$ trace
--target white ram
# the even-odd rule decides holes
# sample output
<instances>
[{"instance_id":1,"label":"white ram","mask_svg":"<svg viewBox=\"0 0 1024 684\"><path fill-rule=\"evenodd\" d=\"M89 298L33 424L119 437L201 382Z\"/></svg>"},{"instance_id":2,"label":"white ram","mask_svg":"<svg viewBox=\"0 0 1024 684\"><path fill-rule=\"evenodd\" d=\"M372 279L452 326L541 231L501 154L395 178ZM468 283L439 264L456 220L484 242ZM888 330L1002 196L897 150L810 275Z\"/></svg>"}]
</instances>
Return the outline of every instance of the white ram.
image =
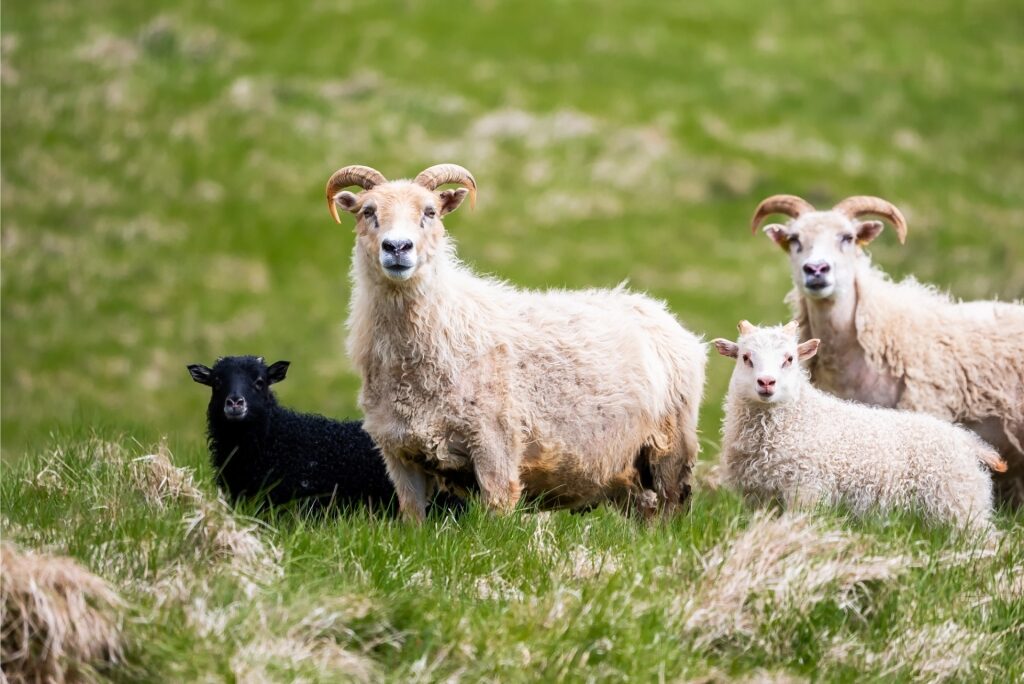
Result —
<instances>
[{"instance_id":1,"label":"white ram","mask_svg":"<svg viewBox=\"0 0 1024 684\"><path fill-rule=\"evenodd\" d=\"M428 168L412 180L387 181L381 173L361 165L338 170L327 183L327 201L336 221L339 209L355 214L357 235L352 262L353 291L349 321L348 351L363 380L360 396L366 428L382 451L404 515L421 520L432 479L478 486L485 504L498 512L512 509L523 494L550 507L585 508L604 501L635 505L644 514L677 510L688 498L690 470L698 453L697 422L705 375L706 347L698 337L685 330L661 302L623 289L531 292L471 272L459 259L440 219L477 191L474 177L461 166L443 164ZM364 188L358 195L343 189L353 184ZM463 187L437 191L450 182Z\"/></svg>"}]
</instances>

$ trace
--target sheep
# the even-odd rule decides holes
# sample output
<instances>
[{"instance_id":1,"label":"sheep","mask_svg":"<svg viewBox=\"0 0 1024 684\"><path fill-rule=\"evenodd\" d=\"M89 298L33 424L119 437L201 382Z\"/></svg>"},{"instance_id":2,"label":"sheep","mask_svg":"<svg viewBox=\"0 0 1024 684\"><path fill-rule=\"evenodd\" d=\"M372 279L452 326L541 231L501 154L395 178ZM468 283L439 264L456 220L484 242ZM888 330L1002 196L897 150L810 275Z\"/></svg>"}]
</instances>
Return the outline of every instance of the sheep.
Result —
<instances>
[{"instance_id":1,"label":"sheep","mask_svg":"<svg viewBox=\"0 0 1024 684\"><path fill-rule=\"evenodd\" d=\"M280 505L295 500L304 500L316 510L332 504L345 508L360 504L393 514L395 493L378 450L359 421L336 421L322 416L295 412L279 405L269 386L285 379L290 362L280 361L267 366L261 356L232 356L218 359L212 368L199 364L188 365L193 381L213 388L207 414L209 447L219 486L233 502L243 499L256 499L262 504ZM444 496L437 503L443 507L457 507L455 498Z\"/></svg>"},{"instance_id":2,"label":"sheep","mask_svg":"<svg viewBox=\"0 0 1024 684\"><path fill-rule=\"evenodd\" d=\"M801 339L820 338L824 351L809 363L813 385L841 397L880 406L925 412L969 428L997 448L1009 465L1007 474L996 478L1001 499L1024 504L1024 307L1019 303L958 301L910 278L896 284L872 264L864 248L884 229L881 221L859 221L860 216L877 215L892 221L903 244L908 227L902 214L893 204L876 197L856 196L845 199L828 211L817 211L806 201L793 195L775 195L760 203L751 222L754 233L764 218L777 213L792 217L786 225L770 224L762 230L789 254L794 286L787 299L801 325Z\"/></svg>"},{"instance_id":3,"label":"sheep","mask_svg":"<svg viewBox=\"0 0 1024 684\"><path fill-rule=\"evenodd\" d=\"M933 521L952 523L960 527L989 528L993 504L991 478L984 466L1001 473L1007 467L993 448L974 433L927 414L865 405L833 396L811 386L807 370L798 363L812 358L824 344L817 338L799 342L799 322L768 328L759 328L741 320L737 343L720 338L712 341L719 354L736 360L724 406L722 460L728 481L754 503L777 502L786 507L805 507L821 502L847 505L856 516L876 508L884 511L917 508Z\"/></svg>"},{"instance_id":4,"label":"sheep","mask_svg":"<svg viewBox=\"0 0 1024 684\"><path fill-rule=\"evenodd\" d=\"M625 289L527 292L495 279L476 275L459 261L440 218L456 210L467 196L475 200L476 182L468 170L451 163L428 167L413 180L388 181L380 172L366 166L349 166L336 171L326 184L328 207L337 222L339 209L355 214L356 237L351 266L352 291L346 348L362 380L360 399L367 430L382 450L405 518L421 521L430 475L468 477L477 483L484 506L496 513L508 512L524 497L546 508L586 509L605 500L649 519L660 511L664 516L685 506L690 493L689 474L698 453L697 424L706 364L706 345L677 321L660 302ZM364 189L358 195L343 189L355 185ZM462 187L438 191L439 186L453 183Z\"/></svg>"}]
</instances>

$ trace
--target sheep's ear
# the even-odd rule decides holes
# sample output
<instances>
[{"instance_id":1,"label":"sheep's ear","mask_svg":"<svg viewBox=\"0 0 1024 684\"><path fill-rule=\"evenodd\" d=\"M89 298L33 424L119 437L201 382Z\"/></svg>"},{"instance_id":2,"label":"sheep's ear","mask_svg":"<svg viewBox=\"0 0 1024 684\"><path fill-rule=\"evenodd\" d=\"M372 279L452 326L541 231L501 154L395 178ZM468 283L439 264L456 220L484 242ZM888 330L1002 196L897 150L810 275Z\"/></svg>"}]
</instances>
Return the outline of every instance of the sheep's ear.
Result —
<instances>
[{"instance_id":1,"label":"sheep's ear","mask_svg":"<svg viewBox=\"0 0 1024 684\"><path fill-rule=\"evenodd\" d=\"M857 241L859 245L867 245L877 237L882 231L884 227L883 222L875 220L860 222L857 227Z\"/></svg>"},{"instance_id":2,"label":"sheep's ear","mask_svg":"<svg viewBox=\"0 0 1024 684\"><path fill-rule=\"evenodd\" d=\"M720 355L731 358L737 358L738 354L738 344L722 338L713 339L713 344Z\"/></svg>"},{"instance_id":3,"label":"sheep's ear","mask_svg":"<svg viewBox=\"0 0 1024 684\"><path fill-rule=\"evenodd\" d=\"M212 370L204 365L198 364L187 365L187 367L192 378L196 383L210 386L212 385Z\"/></svg>"},{"instance_id":4,"label":"sheep's ear","mask_svg":"<svg viewBox=\"0 0 1024 684\"><path fill-rule=\"evenodd\" d=\"M457 189L447 189L440 192L438 196L441 204L439 214L443 216L456 210L461 204L469 192L467 188L459 188Z\"/></svg>"},{"instance_id":5,"label":"sheep's ear","mask_svg":"<svg viewBox=\"0 0 1024 684\"><path fill-rule=\"evenodd\" d=\"M287 361L277 361L268 368L268 379L270 385L284 380L291 362Z\"/></svg>"},{"instance_id":6,"label":"sheep's ear","mask_svg":"<svg viewBox=\"0 0 1024 684\"><path fill-rule=\"evenodd\" d=\"M780 224L768 224L762 229L764 233L785 251L789 252L789 243L790 237L785 225Z\"/></svg>"},{"instance_id":7,"label":"sheep's ear","mask_svg":"<svg viewBox=\"0 0 1024 684\"><path fill-rule=\"evenodd\" d=\"M349 191L342 191L334 196L334 203L338 209L354 213L359 201L357 195Z\"/></svg>"},{"instance_id":8,"label":"sheep's ear","mask_svg":"<svg viewBox=\"0 0 1024 684\"><path fill-rule=\"evenodd\" d=\"M811 358L816 355L820 344L820 339L814 338L798 345L798 357L800 361L803 361Z\"/></svg>"}]
</instances>

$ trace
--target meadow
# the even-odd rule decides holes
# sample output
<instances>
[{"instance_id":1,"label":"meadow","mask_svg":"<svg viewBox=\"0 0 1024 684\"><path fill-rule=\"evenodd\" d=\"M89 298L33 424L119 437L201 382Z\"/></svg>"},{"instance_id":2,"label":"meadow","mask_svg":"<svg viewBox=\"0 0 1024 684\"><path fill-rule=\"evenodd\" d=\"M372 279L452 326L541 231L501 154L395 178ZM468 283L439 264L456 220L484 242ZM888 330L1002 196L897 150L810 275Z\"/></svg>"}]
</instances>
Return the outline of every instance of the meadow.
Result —
<instances>
[{"instance_id":1,"label":"meadow","mask_svg":"<svg viewBox=\"0 0 1024 684\"><path fill-rule=\"evenodd\" d=\"M703 451L692 511L667 525L644 528L609 511L491 517L474 503L460 520L437 518L418 528L361 514L323 521L228 511L217 503L204 437L207 392L191 381L184 365L245 352L293 362L277 396L287 405L332 416L357 416L358 380L344 352L352 220L332 223L323 200L323 183L338 166L362 162L398 178L445 160L464 165L479 181L478 203L445 219L464 261L527 288L629 285L666 301L687 327L711 337L733 336L737 320L783 322L789 271L776 246L749 231L750 213L765 195L791 191L825 207L852 194L878 194L902 208L911 226L905 247L887 230L872 246L873 259L896 278L911 274L964 298L1024 299L1024 27L1016 2L797 1L775 10L736 0L702 3L466 2L164 2L5 2L0 10L2 137L0 445L0 536L21 546L70 555L112 583L123 599L124 658L98 674L119 681L389 680L393 681L826 680L1021 680L1024 676L1024 512L1000 511L1001 543L988 546L908 515L857 522L839 510L778 517L751 510L717 484L718 431L730 363L711 357L701 423Z\"/></svg>"}]
</instances>

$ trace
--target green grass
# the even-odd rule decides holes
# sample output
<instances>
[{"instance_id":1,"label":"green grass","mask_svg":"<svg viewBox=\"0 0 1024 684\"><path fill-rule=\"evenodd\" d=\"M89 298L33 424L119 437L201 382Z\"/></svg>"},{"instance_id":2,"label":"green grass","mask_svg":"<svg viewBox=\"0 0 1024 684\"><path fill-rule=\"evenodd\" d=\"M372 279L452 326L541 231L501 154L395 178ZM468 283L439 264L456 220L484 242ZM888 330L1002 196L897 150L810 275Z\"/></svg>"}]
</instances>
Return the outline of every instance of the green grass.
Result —
<instances>
[{"instance_id":1,"label":"green grass","mask_svg":"<svg viewBox=\"0 0 1024 684\"><path fill-rule=\"evenodd\" d=\"M286 515L259 525L257 537L280 550L280 574L261 578L259 591L198 552L184 534L190 503L154 506L122 482L120 466L94 457L96 434L139 456L165 436L177 463L198 468L204 489L213 494L203 443L205 392L190 381L184 365L238 352L294 362L278 395L291 406L337 416L356 415L358 381L343 349L352 231L329 220L321 194L326 177L340 165L365 162L392 176L410 176L431 163L454 160L473 171L480 185L480 204L445 221L467 262L527 287L611 286L623 280L666 300L687 326L711 337L731 334L738 319L781 322L789 271L775 248L746 228L755 203L771 192L795 192L824 205L851 194L876 193L900 205L910 220L909 242L901 249L888 231L874 246L874 259L895 276L912 273L964 297L1024 298L1024 92L1024 28L1015 2L795 2L774 10L735 0L712 3L567 2L369 3L116 2L5 2L0 12L2 39L2 358L0 406L3 537L73 555L115 583L131 602L129 659L119 679L232 677L232 656L268 638L310 634L368 656L389 679L568 679L739 677L762 670L843 681L910 676L880 658L899 636L952 621L985 648L964 656L972 677L1005 681L1024 676L1023 598L1003 593L1023 571L1021 515L999 514L1008 549L982 561L917 563L893 580L867 583L852 606L821 600L805 611L781 604L749 634L705 645L685 630L687 602L704 575L700 560L747 529L753 515L730 494L698 489L692 514L663 528L643 529L608 512L492 519L475 508L459 523L434 520L421 529L360 517L324 523L301 523ZM908 518L855 523L824 511L821 525L854 533L867 553L940 559L967 542ZM188 601L159 602L146 587L177 564L189 568L196 593L224 619L207 632L189 616ZM714 462L728 365L712 358L702 422L705 459ZM584 579L567 570L582 549L609 567ZM301 622L320 605L336 606L339 620L315 628ZM58 459L60 485L25 484ZM312 659L296 667L313 678L325 675Z\"/></svg>"}]
</instances>

